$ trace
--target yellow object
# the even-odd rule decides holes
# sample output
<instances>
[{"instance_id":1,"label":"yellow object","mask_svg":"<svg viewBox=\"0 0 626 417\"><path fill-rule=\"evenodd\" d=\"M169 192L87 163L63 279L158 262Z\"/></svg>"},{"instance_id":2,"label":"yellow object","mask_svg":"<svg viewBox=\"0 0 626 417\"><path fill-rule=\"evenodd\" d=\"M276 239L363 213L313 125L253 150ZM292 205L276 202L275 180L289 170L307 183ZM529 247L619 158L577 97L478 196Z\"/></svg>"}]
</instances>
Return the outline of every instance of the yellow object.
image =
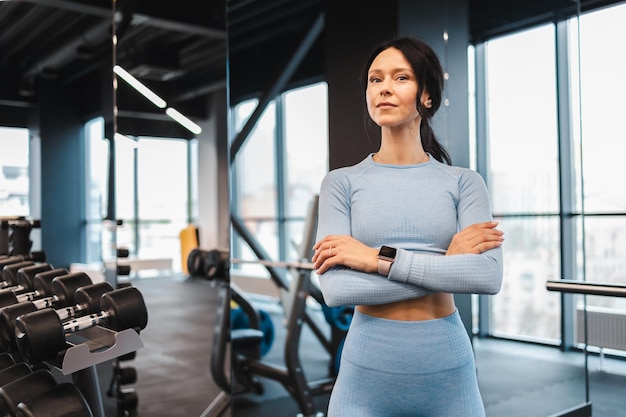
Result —
<instances>
[{"instance_id":1,"label":"yellow object","mask_svg":"<svg viewBox=\"0 0 626 417\"><path fill-rule=\"evenodd\" d=\"M181 264L182 270L184 274L188 274L187 261L189 254L192 250L199 247L199 241L198 228L193 225L188 225L186 228L182 229L179 235L181 246Z\"/></svg>"}]
</instances>

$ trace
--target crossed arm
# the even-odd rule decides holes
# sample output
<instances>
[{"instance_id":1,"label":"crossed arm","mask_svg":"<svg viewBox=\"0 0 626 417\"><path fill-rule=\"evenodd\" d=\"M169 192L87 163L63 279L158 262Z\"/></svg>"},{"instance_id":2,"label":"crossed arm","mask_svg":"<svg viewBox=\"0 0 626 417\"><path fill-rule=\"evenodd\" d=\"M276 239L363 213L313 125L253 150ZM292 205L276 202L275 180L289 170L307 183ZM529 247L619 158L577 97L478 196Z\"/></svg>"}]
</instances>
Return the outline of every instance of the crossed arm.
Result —
<instances>
[{"instance_id":1,"label":"crossed arm","mask_svg":"<svg viewBox=\"0 0 626 417\"><path fill-rule=\"evenodd\" d=\"M496 228L499 223L492 221L490 212L479 213L479 217L491 219L486 221L468 223L477 218L476 213L464 215L469 209L461 207L459 222L464 227L452 237L445 255L417 253L399 248L388 278L377 274L378 248L369 247L349 234L350 221L349 213L341 202L335 201L338 197L331 191L322 189L320 196L320 213L318 229L321 237L314 246L315 253L312 260L317 271L326 303L330 306L345 305L371 305L388 303L416 298L436 292L496 294L500 289L502 277L502 252L503 232ZM484 207L488 207L486 189L479 192L482 203L479 210L485 211ZM339 234L323 234L330 229L325 219L331 219L333 230L338 230Z\"/></svg>"}]
</instances>

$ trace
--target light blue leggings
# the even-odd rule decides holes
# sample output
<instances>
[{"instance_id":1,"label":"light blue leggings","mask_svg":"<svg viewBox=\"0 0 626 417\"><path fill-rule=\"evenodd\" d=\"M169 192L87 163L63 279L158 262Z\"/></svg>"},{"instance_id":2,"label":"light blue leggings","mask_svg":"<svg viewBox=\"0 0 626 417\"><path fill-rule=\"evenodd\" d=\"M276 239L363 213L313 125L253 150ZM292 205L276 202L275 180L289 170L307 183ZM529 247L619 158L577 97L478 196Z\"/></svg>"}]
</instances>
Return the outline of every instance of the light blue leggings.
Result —
<instances>
[{"instance_id":1,"label":"light blue leggings","mask_svg":"<svg viewBox=\"0 0 626 417\"><path fill-rule=\"evenodd\" d=\"M485 417L485 412L478 386L473 352L469 337L457 312L445 318L423 321L400 321L375 318L355 311L342 351L339 373L329 402L328 417Z\"/></svg>"}]
</instances>

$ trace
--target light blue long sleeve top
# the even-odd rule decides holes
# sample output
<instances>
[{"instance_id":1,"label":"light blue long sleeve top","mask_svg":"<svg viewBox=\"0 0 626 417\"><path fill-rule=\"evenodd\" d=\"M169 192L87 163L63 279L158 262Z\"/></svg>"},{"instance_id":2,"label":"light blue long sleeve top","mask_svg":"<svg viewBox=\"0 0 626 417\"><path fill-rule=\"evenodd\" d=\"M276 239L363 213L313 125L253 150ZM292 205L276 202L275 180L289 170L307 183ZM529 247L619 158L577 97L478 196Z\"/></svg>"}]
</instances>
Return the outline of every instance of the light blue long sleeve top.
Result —
<instances>
[{"instance_id":1,"label":"light blue long sleeve top","mask_svg":"<svg viewBox=\"0 0 626 417\"><path fill-rule=\"evenodd\" d=\"M356 165L332 170L325 177L320 188L317 240L329 235L349 235L370 247L390 246L399 249L388 277L375 273L368 273L341 266L332 268L318 276L325 302L330 306L383 304L417 298L434 292L494 294L500 290L502 279L502 247L479 254L465 254L444 256L454 234L470 225L493 220L488 192L481 176L473 170L446 165L430 157L427 162L413 165L388 165L374 162L372 154Z\"/></svg>"}]
</instances>

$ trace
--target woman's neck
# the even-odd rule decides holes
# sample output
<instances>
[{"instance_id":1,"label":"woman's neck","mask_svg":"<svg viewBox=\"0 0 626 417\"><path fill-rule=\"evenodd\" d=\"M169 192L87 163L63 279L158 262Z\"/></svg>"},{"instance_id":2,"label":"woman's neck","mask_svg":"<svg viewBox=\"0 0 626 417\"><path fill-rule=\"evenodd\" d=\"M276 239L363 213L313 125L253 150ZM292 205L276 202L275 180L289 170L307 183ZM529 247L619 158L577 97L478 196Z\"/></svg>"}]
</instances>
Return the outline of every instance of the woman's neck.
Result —
<instances>
[{"instance_id":1,"label":"woman's neck","mask_svg":"<svg viewBox=\"0 0 626 417\"><path fill-rule=\"evenodd\" d=\"M399 165L411 165L426 162L429 158L422 146L419 131L415 133L407 129L399 131L391 129L382 129L381 147L373 157L374 161L379 163Z\"/></svg>"}]
</instances>

